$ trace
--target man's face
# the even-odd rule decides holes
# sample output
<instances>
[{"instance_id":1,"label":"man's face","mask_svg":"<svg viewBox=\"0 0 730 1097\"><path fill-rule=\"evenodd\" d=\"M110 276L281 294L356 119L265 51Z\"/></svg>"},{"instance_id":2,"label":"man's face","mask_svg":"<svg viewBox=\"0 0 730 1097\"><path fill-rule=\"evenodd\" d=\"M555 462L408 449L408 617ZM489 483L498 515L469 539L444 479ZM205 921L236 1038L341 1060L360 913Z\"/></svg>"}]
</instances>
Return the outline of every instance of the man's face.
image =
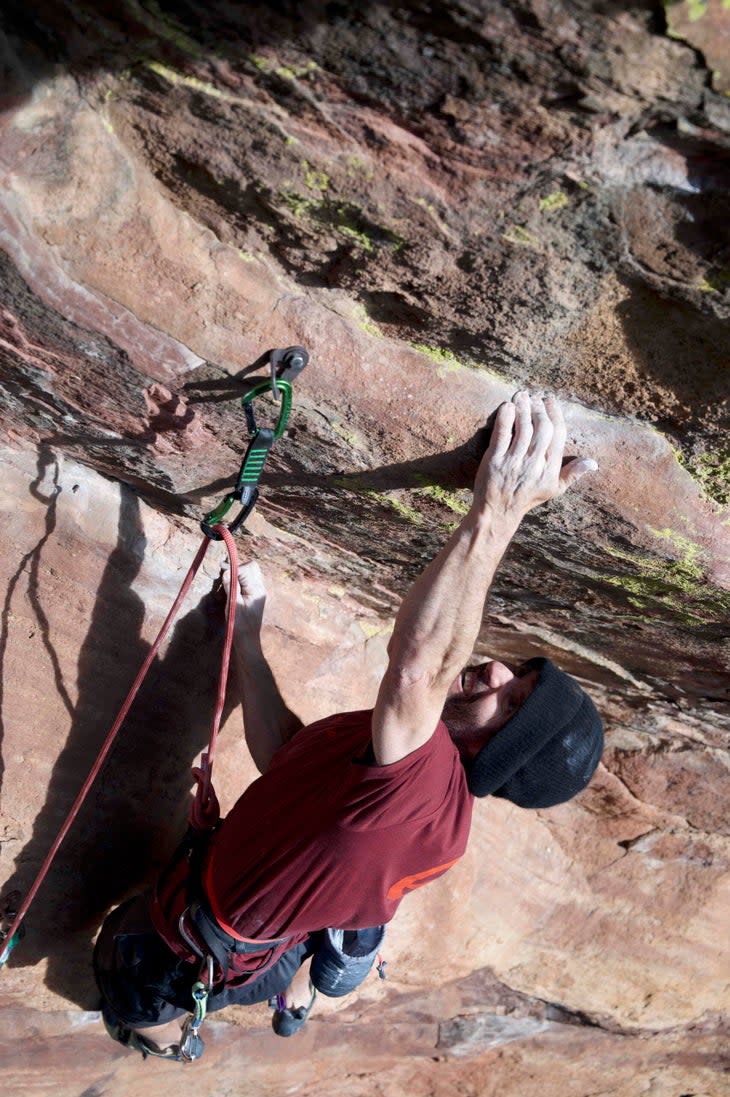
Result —
<instances>
[{"instance_id":1,"label":"man's face","mask_svg":"<svg viewBox=\"0 0 730 1097\"><path fill-rule=\"evenodd\" d=\"M535 688L539 672L525 664L515 666L496 661L491 661L477 666L465 668L452 684L441 715L463 758L473 758L487 741L510 719Z\"/></svg>"}]
</instances>

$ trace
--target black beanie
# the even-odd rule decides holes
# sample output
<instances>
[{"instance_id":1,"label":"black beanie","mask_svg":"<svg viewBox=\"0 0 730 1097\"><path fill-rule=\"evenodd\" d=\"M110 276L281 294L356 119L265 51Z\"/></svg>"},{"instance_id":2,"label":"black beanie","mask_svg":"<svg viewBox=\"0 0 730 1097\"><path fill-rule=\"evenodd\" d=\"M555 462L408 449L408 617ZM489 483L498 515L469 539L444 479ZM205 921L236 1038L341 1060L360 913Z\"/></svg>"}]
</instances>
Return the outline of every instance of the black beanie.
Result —
<instances>
[{"instance_id":1,"label":"black beanie","mask_svg":"<svg viewBox=\"0 0 730 1097\"><path fill-rule=\"evenodd\" d=\"M567 801L587 786L600 760L603 748L603 725L593 703L577 682L547 659L535 658L523 665L538 672L537 685L515 714L485 745L466 766L468 785L473 795L480 797L491 795L503 797L524 808L545 808Z\"/></svg>"}]
</instances>

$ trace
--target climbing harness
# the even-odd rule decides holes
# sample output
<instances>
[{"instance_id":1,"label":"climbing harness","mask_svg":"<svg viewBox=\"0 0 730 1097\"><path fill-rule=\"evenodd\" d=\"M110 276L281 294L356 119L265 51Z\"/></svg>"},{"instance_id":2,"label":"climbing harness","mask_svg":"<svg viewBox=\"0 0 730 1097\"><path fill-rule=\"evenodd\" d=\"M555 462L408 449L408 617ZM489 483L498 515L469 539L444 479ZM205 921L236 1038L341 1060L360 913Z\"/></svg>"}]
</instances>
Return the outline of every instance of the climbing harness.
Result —
<instances>
[{"instance_id":1,"label":"climbing harness","mask_svg":"<svg viewBox=\"0 0 730 1097\"><path fill-rule=\"evenodd\" d=\"M236 598L233 592L233 580L238 570L238 555L232 534L240 528L253 509L258 498L258 482L271 447L286 429L292 402L292 381L308 363L309 355L303 347L294 346L267 352L256 364L270 361L271 379L255 383L242 398L249 434L249 444L234 486L219 504L205 516L201 524L204 536L170 610L144 661L85 781L24 900L15 892L7 897L5 908L0 914L0 969L4 966L23 934L23 920L57 853L99 772L143 682L201 565L212 540L223 540L227 550L232 582L227 605L226 626L218 685L208 748L201 756L200 766L192 769L197 786L190 813L190 829L199 833L213 830L220 818L219 804L211 780L214 754L224 706L235 619ZM200 1057L204 1046L199 1031L206 1014L208 996L213 984L214 953L208 951L205 955L194 949L203 959L203 972L192 988L193 1010L184 1026L180 1045L162 1052L155 1052L144 1039L119 1022L112 1031L106 1018L107 1027L114 1038L147 1054L190 1062ZM252 402L269 390L280 408L275 428L258 428ZM222 521L236 500L241 504L241 511L229 525Z\"/></svg>"}]
</instances>

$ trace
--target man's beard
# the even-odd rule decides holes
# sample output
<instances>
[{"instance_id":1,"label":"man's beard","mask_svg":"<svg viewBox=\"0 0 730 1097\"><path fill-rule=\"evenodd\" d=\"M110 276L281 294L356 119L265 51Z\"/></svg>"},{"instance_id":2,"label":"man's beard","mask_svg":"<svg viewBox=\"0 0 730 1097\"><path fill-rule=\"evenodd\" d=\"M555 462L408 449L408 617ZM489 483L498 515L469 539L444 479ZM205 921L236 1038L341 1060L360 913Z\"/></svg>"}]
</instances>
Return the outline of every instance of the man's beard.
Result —
<instances>
[{"instance_id":1,"label":"man's beard","mask_svg":"<svg viewBox=\"0 0 730 1097\"><path fill-rule=\"evenodd\" d=\"M465 698L457 695L447 698L442 711L442 719L446 726L450 736L463 759L472 758L478 748L484 734L483 730L475 720L473 708Z\"/></svg>"}]
</instances>

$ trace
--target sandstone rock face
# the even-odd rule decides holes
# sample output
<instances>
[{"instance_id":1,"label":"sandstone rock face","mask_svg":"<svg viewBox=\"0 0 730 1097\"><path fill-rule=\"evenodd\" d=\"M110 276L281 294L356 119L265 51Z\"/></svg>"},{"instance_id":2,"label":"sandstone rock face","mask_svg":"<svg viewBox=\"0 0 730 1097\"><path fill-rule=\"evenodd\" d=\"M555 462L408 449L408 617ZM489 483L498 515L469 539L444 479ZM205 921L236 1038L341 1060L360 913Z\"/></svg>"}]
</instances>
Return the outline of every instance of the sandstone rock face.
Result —
<instances>
[{"instance_id":1,"label":"sandstone rock face","mask_svg":"<svg viewBox=\"0 0 730 1097\"><path fill-rule=\"evenodd\" d=\"M508 659L547 653L588 686L607 722L607 750L592 786L568 806L527 813L495 799L479 804L469 854L454 870L404 903L388 934L389 981L370 980L355 999L323 1003L296 1041L275 1039L264 1007L231 1010L209 1022L206 1055L186 1079L200 1093L376 1093L657 1097L717 1097L727 1085L730 881L728 820L728 617L730 606L728 383L730 113L717 48L730 19L723 3L632 6L576 0L394 5L59 3L6 4L0 132L0 382L4 600L0 631L0 866L5 893L28 889L178 588L201 537L197 522L233 483L248 433L239 403L248 369L267 347L304 344L312 363L296 382L292 426L274 449L240 550L260 559L270 588L265 641L288 701L305 719L373 703L399 598L465 510L484 418L519 386L554 390L565 400L571 451L594 455L601 468L570 497L527 518L496 581L477 650ZM143 1095L177 1068L134 1058L102 1033L89 949L106 910L147 883L173 850L186 816L190 766L206 742L222 629L222 606L213 589L222 554L215 545L89 799L27 919L28 933L1 974L3 1080L8 1093ZM231 683L215 781L225 809L253 777Z\"/></svg>"}]
</instances>

